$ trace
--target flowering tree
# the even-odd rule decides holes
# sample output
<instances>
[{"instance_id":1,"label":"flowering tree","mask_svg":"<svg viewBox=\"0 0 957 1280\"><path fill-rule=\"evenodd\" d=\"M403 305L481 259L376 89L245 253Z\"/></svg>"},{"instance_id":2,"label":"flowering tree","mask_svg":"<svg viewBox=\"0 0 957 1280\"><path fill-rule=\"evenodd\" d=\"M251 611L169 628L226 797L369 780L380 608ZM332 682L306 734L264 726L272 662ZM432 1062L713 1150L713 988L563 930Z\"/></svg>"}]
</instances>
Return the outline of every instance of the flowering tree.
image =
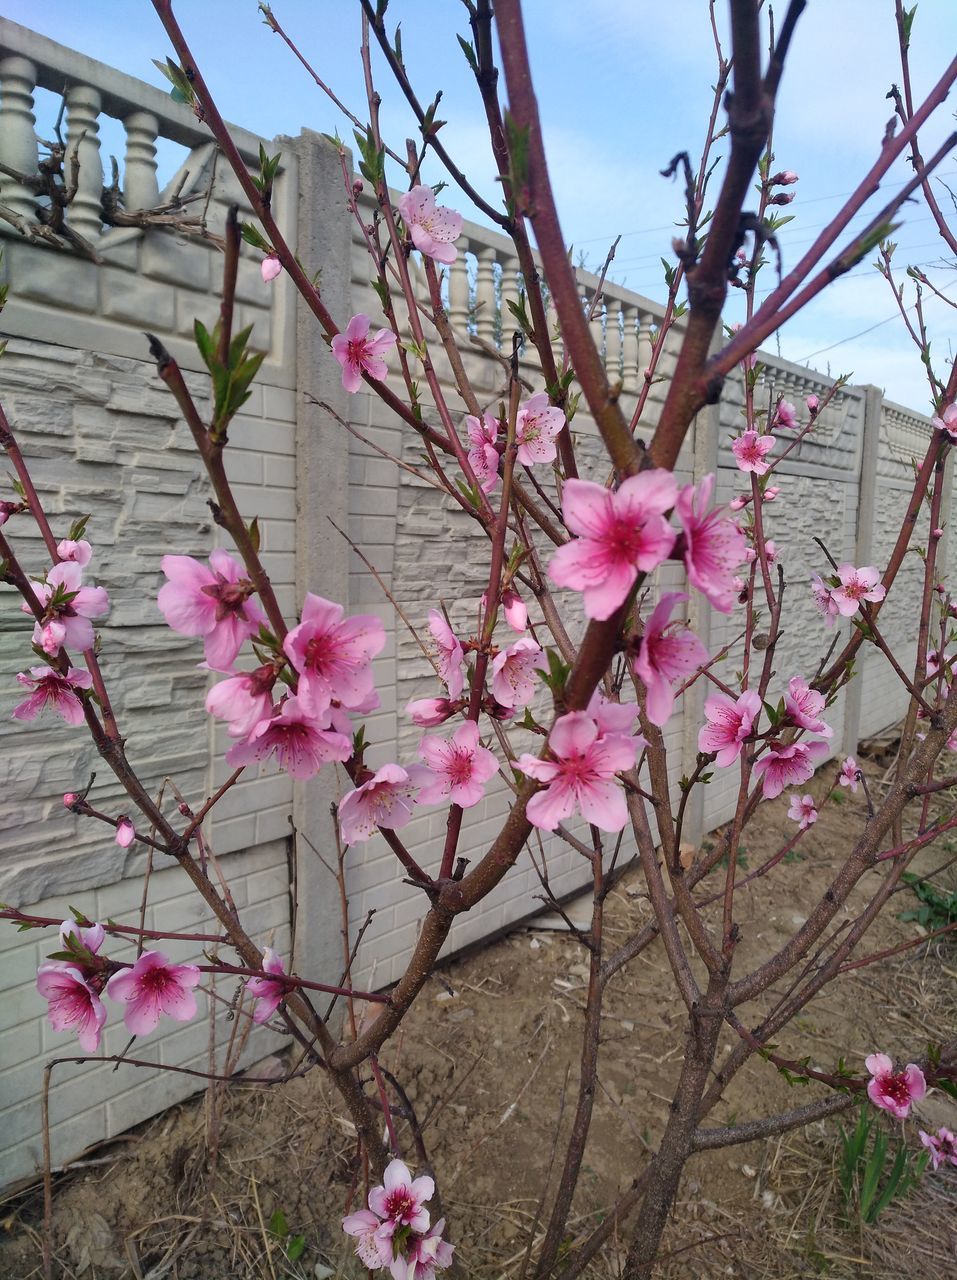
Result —
<instances>
[{"instance_id":1,"label":"flowering tree","mask_svg":"<svg viewBox=\"0 0 957 1280\"><path fill-rule=\"evenodd\" d=\"M686 235L676 243L669 298L633 416L626 418L594 344L552 197L519 0L467 2L470 39L462 41L488 122L501 202L486 201L443 148L434 106L422 107L386 26L386 3L361 0L368 120L357 141L377 212L367 225L345 148L340 147L344 188L365 242L385 321L334 315L270 212L274 158L247 172L167 0L153 0L178 59L177 85L207 125L256 213L257 226L227 225L222 312L214 333L197 326L197 342L211 378L213 412L203 419L174 360L154 338L151 354L193 437L236 554L212 549L207 562L166 554L158 604L172 630L201 639L214 682L205 709L227 725L233 774L198 812L172 817L148 794L129 762L97 656L94 622L110 609L105 589L83 582L96 563L82 524L55 532L2 410L0 440L17 476L17 500L2 504L1 570L35 623L18 720L49 712L88 732L129 796L130 814L100 813L89 790L63 797L72 811L115 828L118 844L150 846L177 860L220 923L238 965L173 965L161 950L144 950L133 965L110 959L107 924L66 920L36 982L55 1029L75 1032L85 1053L96 1053L109 999L120 1003L131 1035L148 1035L163 1017L190 1020L203 967L244 977L255 1023L277 1018L337 1087L353 1121L375 1185L342 1222L365 1266L416 1280L456 1266L431 1173L415 1176L399 1156L389 1091L376 1058L425 985L455 919L478 906L513 866L534 829L559 833L591 869L592 924L579 934L589 971L575 1114L534 1267L536 1277L579 1275L613 1232L629 1223L628 1279L650 1275L683 1169L693 1153L766 1137L845 1109L860 1096L902 1120L930 1087L955 1091L955 1046L938 1046L902 1068L882 1052L823 1071L776 1054L772 1040L847 964L918 850L957 824L957 813L930 814L930 798L957 783L937 761L957 740L957 698L947 646L954 605L935 565L946 457L957 436L957 364L935 373L922 320L916 332L938 415L887 565L824 564L810 586L825 630L839 617L852 620L850 637L811 671L778 674L773 655L784 625L785 576L764 529L764 506L780 497L774 470L815 428L829 398L759 405L755 348L832 281L880 246L891 277L887 237L898 209L920 190L950 251L957 242L929 187L929 174L954 140L925 162L918 132L957 78L955 62L919 106L912 99L906 52L912 16L897 3L905 92L896 99L900 127L888 133L869 173L801 260L758 305L755 286L796 175L772 169L771 133L775 100L804 0L792 0L764 64L758 0L730 0L731 54L719 46L714 111L698 170L687 161ZM369 769L361 719L378 705L371 664L386 642L380 620L309 593L297 618L285 618L259 553L257 532L233 497L224 466L229 427L260 366L232 322L240 237L260 248L265 282L286 271L318 323L349 394L368 386L424 447L428 480L468 515L485 539L487 586L475 633L459 636L438 607L427 615L440 687L406 709L424 733L415 758ZM403 876L422 892L423 923L405 973L387 994L316 982L254 944L232 902L204 872L202 824L242 772L262 761L303 781L341 765L338 825L347 846L382 832ZM910 699L893 780L884 797L872 796L856 759L843 761L834 783L868 792L867 820L808 918L753 969L739 964L737 842L768 801L788 791L794 834L754 875L771 875L819 816L813 796L801 791L829 750L828 711L866 643L885 652ZM686 1029L685 1053L659 1144L607 1218L569 1252L561 1250L590 1132L604 994L612 977L660 939ZM456 184L512 239L524 276L505 397L488 406L470 383L443 300L441 266L454 263L463 219L419 179L424 150L435 152ZM682 487L672 472L690 422L738 368L745 382L744 420L732 446L745 490L728 511L713 506L714 477ZM807 1106L717 1129L705 1123L730 1080L753 1055L822 1090ZM924 507L929 513L916 663L907 671L885 643L879 620ZM654 917L611 951L603 942L602 917L620 853L604 837L631 832ZM689 796L717 769L737 771L736 811L711 849L687 858L681 836ZM697 765L673 806L664 733L678 696L697 684L707 688ZM370 48L376 42L421 125L422 148L400 159L381 136ZM513 791L507 819L474 867L457 859L462 828L496 776ZM690 591L741 622L731 677L685 621ZM403 842L402 831L421 805L448 811L439 871L428 874ZM604 482L582 479L571 425L578 385L598 429L610 472ZM908 154L916 173L858 236L828 257L895 159ZM373 1001L377 1017L340 1033L309 999L315 990ZM668 342L678 353L654 434L646 443L636 430ZM652 574L669 560L683 564L689 591L654 595ZM722 336L721 311L730 287L745 290L747 322ZM17 545L20 522L38 526L49 562L29 565ZM952 1133L920 1134L935 1166L956 1160ZM518 364L522 343L535 351L542 383L528 395ZM716 191L714 154L723 99L730 149ZM834 918L875 868L850 927L832 933ZM431 358L443 350L465 415L441 387ZM903 837L906 807L920 811L919 834ZM493 20L501 49L506 108L493 55ZM417 256L429 291L419 299L410 266ZM291 44L268 5L260 5L268 25ZM718 1052L722 1027L734 1031L734 1048ZM756 177L758 213L743 212Z\"/></svg>"}]
</instances>

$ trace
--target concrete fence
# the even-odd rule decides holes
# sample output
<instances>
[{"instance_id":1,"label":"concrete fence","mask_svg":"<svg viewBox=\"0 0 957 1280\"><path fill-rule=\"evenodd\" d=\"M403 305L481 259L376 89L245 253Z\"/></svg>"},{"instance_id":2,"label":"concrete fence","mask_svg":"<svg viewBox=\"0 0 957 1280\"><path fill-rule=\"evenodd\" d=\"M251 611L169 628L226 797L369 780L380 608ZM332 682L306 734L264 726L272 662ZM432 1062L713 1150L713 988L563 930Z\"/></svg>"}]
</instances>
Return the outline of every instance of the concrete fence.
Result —
<instances>
[{"instance_id":1,"label":"concrete fence","mask_svg":"<svg viewBox=\"0 0 957 1280\"><path fill-rule=\"evenodd\" d=\"M179 361L201 404L209 387L191 337L194 318L214 324L222 260L216 242L231 201L249 217L240 189L192 112L163 92L0 19L0 241L10 300L0 319L8 347L0 363L0 393L59 536L87 511L95 578L109 590L113 608L102 629L102 660L132 761L151 791L198 802L223 780L225 740L205 714L201 646L167 630L155 605L163 553L206 555L218 538L191 438L146 352L143 328L155 333ZM253 344L267 355L253 394L229 432L228 467L245 518L260 517L264 558L290 618L309 589L382 618L390 639L375 668L382 706L366 721L371 763L409 759L418 737L401 711L408 699L435 691L434 678L367 566L330 522L347 531L418 629L439 596L463 630L474 629L483 583L481 543L464 513L382 455L418 463L419 443L367 390L346 398L334 360L284 277L265 288L254 252L244 249L240 266L237 325L253 324ZM100 828L65 811L61 794L82 788L95 770L98 807L120 813L127 803L82 733L45 719L26 729L0 720L0 899L42 915L65 917L71 904L92 917L192 932L214 928L179 871L117 847ZM927 419L883 400L876 388L844 387L821 417L819 428L780 468L781 498L766 513L789 583L788 624L776 664L779 682L812 672L831 639L810 601L806 580L827 566L818 537L838 562L881 563L890 548L913 466L929 438ZM270 942L313 978L335 980L342 965L337 896L323 861L335 852L329 807L341 782L331 769L304 788L268 768L246 775L215 812L210 847L254 938ZM238 128L233 133L244 159L253 164L260 144L283 155L272 205L339 324L357 311L379 314L361 235L348 214L338 155L319 134L264 141ZM33 979L52 937L0 928L0 1119L6 1181L31 1174L38 1160L41 1062L76 1047L51 1031ZM510 241L468 222L443 288L477 395L492 405L504 390L500 345L510 345L519 274ZM58 1068L51 1096L53 1159L58 1164L191 1092L185 1077L90 1064ZM381 840L350 850L348 871L352 925L374 912L357 959L356 982L384 986L401 973L425 910ZM658 304L582 271L581 293L610 376L630 413L664 312ZM535 911L542 862L554 893L569 893L588 879L580 856L550 837L532 843L489 900L452 930L450 950L471 943ZM78 189L57 235L30 179L44 153L34 130L36 88L65 92L67 161L77 154ZM731 377L720 404L699 414L676 468L684 482L715 470L720 501L743 487L728 446L742 426L742 382ZM899 717L904 700L887 663L874 652L833 710L836 753ZM104 175L111 207L137 211L194 195L189 211L205 210L206 235L104 223ZM206 1067L208 1030L203 1018L189 1025L163 1024L136 1051L166 1065ZM29 665L29 625L10 590L0 593L0 684L13 707L16 672ZM761 353L760 404L824 394L832 384L825 376ZM476 860L494 837L509 800L502 783L465 818L460 853ZM667 727L674 783L694 765L700 696L696 691ZM922 566L914 555L885 615L885 635L904 652L913 644L912 594ZM698 834L728 818L736 784L720 770L689 817ZM437 867L445 831L443 812L418 815L406 832L414 855L425 868ZM573 422L585 476L608 474L594 426L582 407ZM713 651L738 634L740 618L712 615L692 599L694 625ZM165 139L189 149L181 168L161 192L156 181L156 149ZM46 569L42 544L21 519L8 530L31 572ZM98 138L103 121L126 139L115 186ZM291 938L290 818L298 829L298 928ZM267 1052L276 1037L259 1029L245 1043L244 1064ZM667 383L653 384L640 429L652 431ZM126 1029L114 1015L103 1038L106 1054L122 1049ZM437 345L435 361L451 405L465 411ZM178 960L198 959L196 944L170 942L165 949ZM681 589L680 568L667 565L655 588ZM542 390L541 372L530 356L521 366L531 390ZM570 630L581 631L579 604L570 601ZM674 362L669 348L657 371L666 380ZM124 959L133 949L112 942L109 953Z\"/></svg>"}]
</instances>

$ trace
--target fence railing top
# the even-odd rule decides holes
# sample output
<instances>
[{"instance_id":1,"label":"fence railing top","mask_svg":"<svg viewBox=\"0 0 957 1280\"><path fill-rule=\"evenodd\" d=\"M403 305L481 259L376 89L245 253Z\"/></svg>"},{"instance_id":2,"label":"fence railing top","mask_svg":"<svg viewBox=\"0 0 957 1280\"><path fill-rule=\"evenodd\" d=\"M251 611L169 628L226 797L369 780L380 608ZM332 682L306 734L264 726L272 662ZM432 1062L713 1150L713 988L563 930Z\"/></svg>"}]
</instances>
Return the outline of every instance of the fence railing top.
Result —
<instances>
[{"instance_id":1,"label":"fence railing top","mask_svg":"<svg viewBox=\"0 0 957 1280\"><path fill-rule=\"evenodd\" d=\"M89 85L99 92L104 114L122 119L137 111L147 111L158 118L161 135L191 148L211 141L210 130L197 120L191 108L172 99L169 94L160 89L5 18L0 18L0 58L19 55L35 65L37 86L59 94L73 84ZM248 130L230 124L230 132L244 158L257 159L260 139Z\"/></svg>"}]
</instances>

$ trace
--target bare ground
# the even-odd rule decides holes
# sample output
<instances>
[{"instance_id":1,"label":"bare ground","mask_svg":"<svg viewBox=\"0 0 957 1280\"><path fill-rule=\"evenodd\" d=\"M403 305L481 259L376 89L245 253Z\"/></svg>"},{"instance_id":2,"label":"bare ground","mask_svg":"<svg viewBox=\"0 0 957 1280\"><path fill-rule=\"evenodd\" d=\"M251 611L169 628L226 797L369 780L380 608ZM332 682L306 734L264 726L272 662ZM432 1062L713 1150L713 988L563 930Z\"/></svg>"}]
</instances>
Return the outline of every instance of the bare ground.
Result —
<instances>
[{"instance_id":1,"label":"bare ground","mask_svg":"<svg viewBox=\"0 0 957 1280\"><path fill-rule=\"evenodd\" d=\"M55 1276L147 1280L291 1280L295 1277L362 1276L338 1225L355 1175L353 1130L317 1072L270 1090L234 1084L221 1095L218 1151L212 1160L206 1140L207 1108L196 1098L133 1132L56 1180L52 1240ZM419 1118L465 1276L519 1280L530 1236L540 1235L539 1206L557 1133L564 1135L574 1103L586 971L584 951L568 933L531 926L448 964L430 982L381 1061L403 1084ZM662 1278L731 1276L779 1280L818 1275L896 1280L922 1274L957 1277L957 1168L926 1175L918 1188L863 1229L839 1194L837 1121L828 1121L772 1140L699 1155L688 1164L658 1269ZM681 1057L683 1018L661 948L655 944L615 979L607 997L595 1117L570 1227L570 1240L586 1235L642 1166L664 1124ZM957 947L946 938L851 973L820 995L778 1039L780 1053L832 1070L842 1055L856 1071L874 1049L912 1056L955 1034ZM794 857L741 889L737 898L743 932L737 964L744 969L777 948L809 912L861 824L864 799L836 792ZM820 1096L817 1086L791 1087L773 1067L758 1058L740 1073L707 1123L728 1124L790 1108ZM35 1187L6 1200L0 1244L0 1276L18 1280L40 1275L41 1197ZM611 948L650 916L639 871L632 869L610 894L605 936ZM739 853L740 877L748 876L793 831L783 799L766 806ZM873 928L860 955L913 939L920 927L896 918L916 901L907 890ZM914 869L951 889L957 881L946 842L924 851ZM937 1092L920 1107L924 1127L957 1126L954 1106ZM613 1240L587 1274L605 1280L620 1275L626 1240ZM292 1237L304 1236L304 1252L293 1262L268 1223L281 1208ZM834 775L829 766L811 786L820 799ZM418 1163L405 1125L399 1130L410 1164Z\"/></svg>"}]
</instances>

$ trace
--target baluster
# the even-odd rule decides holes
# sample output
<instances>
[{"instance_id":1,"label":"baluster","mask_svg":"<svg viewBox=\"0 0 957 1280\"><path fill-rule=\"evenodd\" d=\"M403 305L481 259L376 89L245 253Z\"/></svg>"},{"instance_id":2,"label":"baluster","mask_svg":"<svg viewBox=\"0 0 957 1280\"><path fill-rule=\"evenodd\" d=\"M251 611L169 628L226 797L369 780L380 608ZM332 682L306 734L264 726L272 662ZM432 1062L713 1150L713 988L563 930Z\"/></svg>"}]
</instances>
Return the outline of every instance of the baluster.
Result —
<instances>
[{"instance_id":1,"label":"baluster","mask_svg":"<svg viewBox=\"0 0 957 1280\"><path fill-rule=\"evenodd\" d=\"M78 160L78 182L76 194L67 210L67 219L72 229L87 239L94 239L100 236L102 221L102 203L103 171L100 152L98 117L101 101L99 92L90 86L76 85L67 90L67 156L65 160L65 176L68 186L72 181L71 163L74 152Z\"/></svg>"},{"instance_id":2,"label":"baluster","mask_svg":"<svg viewBox=\"0 0 957 1280\"><path fill-rule=\"evenodd\" d=\"M593 295L585 299L586 312L592 310L594 305L593 313L589 325L592 337L599 355L602 353L604 344L603 333L603 303L600 295Z\"/></svg>"},{"instance_id":3,"label":"baluster","mask_svg":"<svg viewBox=\"0 0 957 1280\"><path fill-rule=\"evenodd\" d=\"M469 291L468 268L465 254L469 243L462 236L458 243L458 255L454 263L449 268L448 299L449 297L448 314L452 328L460 334L465 334L467 329L469 302Z\"/></svg>"},{"instance_id":4,"label":"baluster","mask_svg":"<svg viewBox=\"0 0 957 1280\"><path fill-rule=\"evenodd\" d=\"M638 365L639 379L643 378L652 358L653 346L653 338L652 334L653 318L650 314L642 313L639 318L638 339Z\"/></svg>"},{"instance_id":5,"label":"baluster","mask_svg":"<svg viewBox=\"0 0 957 1280\"><path fill-rule=\"evenodd\" d=\"M35 123L33 91L36 83L37 70L33 63L19 56L10 56L0 61L0 156L4 164L25 175L35 176L38 165L38 146L34 127ZM27 187L6 175L0 175L0 197L11 210L30 221L36 221L36 203L34 194Z\"/></svg>"},{"instance_id":6,"label":"baluster","mask_svg":"<svg viewBox=\"0 0 957 1280\"><path fill-rule=\"evenodd\" d=\"M159 191L157 178L156 143L159 127L157 118L149 112L137 111L125 118L126 142L124 184L124 200L127 211L151 209L159 205Z\"/></svg>"},{"instance_id":7,"label":"baluster","mask_svg":"<svg viewBox=\"0 0 957 1280\"><path fill-rule=\"evenodd\" d=\"M512 333L521 332L518 322L508 303L512 302L517 304L519 298L518 269L518 263L516 259L509 258L503 263L501 281L501 301L502 335L503 349L510 353L511 349Z\"/></svg>"},{"instance_id":8,"label":"baluster","mask_svg":"<svg viewBox=\"0 0 957 1280\"><path fill-rule=\"evenodd\" d=\"M489 344L494 344L497 314L494 269L496 258L495 248L485 247L477 251L476 304L476 329L478 337Z\"/></svg>"},{"instance_id":9,"label":"baluster","mask_svg":"<svg viewBox=\"0 0 957 1280\"><path fill-rule=\"evenodd\" d=\"M623 326L623 382L625 391L637 395L640 391L643 369L639 369L639 346L638 333L639 313L633 305L622 304Z\"/></svg>"},{"instance_id":10,"label":"baluster","mask_svg":"<svg viewBox=\"0 0 957 1280\"><path fill-rule=\"evenodd\" d=\"M605 371L610 383L614 383L622 379L622 339L621 328L624 312L623 303L610 301L607 308L605 338Z\"/></svg>"}]
</instances>

